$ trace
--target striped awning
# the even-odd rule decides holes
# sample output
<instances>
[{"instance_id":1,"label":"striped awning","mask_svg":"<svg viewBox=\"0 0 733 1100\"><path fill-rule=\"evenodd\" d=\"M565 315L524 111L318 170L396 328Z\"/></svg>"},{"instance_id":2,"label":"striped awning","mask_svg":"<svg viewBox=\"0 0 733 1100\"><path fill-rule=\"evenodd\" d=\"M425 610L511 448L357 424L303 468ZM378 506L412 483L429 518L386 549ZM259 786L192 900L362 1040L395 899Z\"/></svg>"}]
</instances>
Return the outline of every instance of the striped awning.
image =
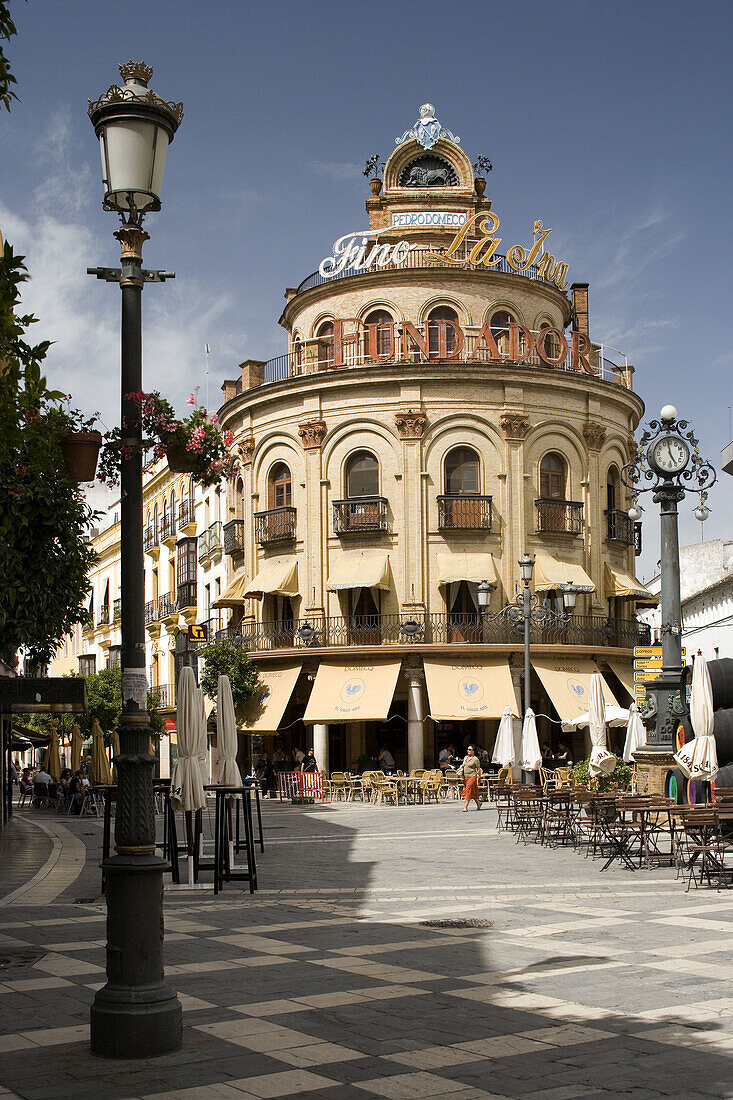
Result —
<instances>
[{"instance_id":1,"label":"striped awning","mask_svg":"<svg viewBox=\"0 0 733 1100\"><path fill-rule=\"evenodd\" d=\"M537 551L533 575L533 585L535 592L561 590L570 583L577 591L589 593L595 592L596 586L588 575L579 564L561 561L543 551Z\"/></svg>"},{"instance_id":2,"label":"striped awning","mask_svg":"<svg viewBox=\"0 0 733 1100\"><path fill-rule=\"evenodd\" d=\"M245 589L243 595L248 598L262 599L266 594L281 595L287 597L294 597L298 595L298 576L297 561L280 559L265 562L250 584Z\"/></svg>"},{"instance_id":3,"label":"striped awning","mask_svg":"<svg viewBox=\"0 0 733 1100\"><path fill-rule=\"evenodd\" d=\"M605 598L620 598L634 600L639 606L654 607L658 605L659 598L628 573L607 563L605 567Z\"/></svg>"}]
</instances>

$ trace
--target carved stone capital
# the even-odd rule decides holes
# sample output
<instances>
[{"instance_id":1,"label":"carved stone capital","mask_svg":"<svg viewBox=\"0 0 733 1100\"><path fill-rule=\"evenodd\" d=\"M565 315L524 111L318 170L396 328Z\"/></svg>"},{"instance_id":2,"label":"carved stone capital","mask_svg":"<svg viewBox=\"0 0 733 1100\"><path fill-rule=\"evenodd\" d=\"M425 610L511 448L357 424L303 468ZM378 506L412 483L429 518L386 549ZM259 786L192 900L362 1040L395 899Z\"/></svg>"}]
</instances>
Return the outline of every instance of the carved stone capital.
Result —
<instances>
[{"instance_id":1,"label":"carved stone capital","mask_svg":"<svg viewBox=\"0 0 733 1100\"><path fill-rule=\"evenodd\" d=\"M255 439L251 436L244 439L239 446L239 455L244 465L248 465L251 464L255 447Z\"/></svg>"},{"instance_id":2,"label":"carved stone capital","mask_svg":"<svg viewBox=\"0 0 733 1100\"><path fill-rule=\"evenodd\" d=\"M150 239L149 235L139 227L133 226L124 226L117 230L113 234L120 243L122 261L129 260L142 260L142 250L144 242Z\"/></svg>"},{"instance_id":3,"label":"carved stone capital","mask_svg":"<svg viewBox=\"0 0 733 1100\"><path fill-rule=\"evenodd\" d=\"M583 427L583 434L589 449L599 451L606 437L606 430L600 423L588 420Z\"/></svg>"},{"instance_id":4,"label":"carved stone capital","mask_svg":"<svg viewBox=\"0 0 733 1100\"><path fill-rule=\"evenodd\" d=\"M427 422L427 418L423 412L409 409L405 412L399 412L395 414L394 420L400 438L405 439L421 439Z\"/></svg>"},{"instance_id":5,"label":"carved stone capital","mask_svg":"<svg viewBox=\"0 0 733 1100\"><path fill-rule=\"evenodd\" d=\"M298 433L304 450L315 450L320 448L327 432L327 426L322 420L316 420L300 423L298 429Z\"/></svg>"},{"instance_id":6,"label":"carved stone capital","mask_svg":"<svg viewBox=\"0 0 733 1100\"><path fill-rule=\"evenodd\" d=\"M529 415L523 412L515 412L507 411L500 414L500 426L507 439L523 440L530 426Z\"/></svg>"}]
</instances>

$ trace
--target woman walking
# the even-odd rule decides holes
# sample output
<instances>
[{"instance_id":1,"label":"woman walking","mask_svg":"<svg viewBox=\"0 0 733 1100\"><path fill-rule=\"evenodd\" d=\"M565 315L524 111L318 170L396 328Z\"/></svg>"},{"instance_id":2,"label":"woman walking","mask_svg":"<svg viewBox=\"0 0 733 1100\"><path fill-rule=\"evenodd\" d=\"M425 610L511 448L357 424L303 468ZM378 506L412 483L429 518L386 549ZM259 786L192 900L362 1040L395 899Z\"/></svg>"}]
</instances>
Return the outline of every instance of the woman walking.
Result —
<instances>
[{"instance_id":1,"label":"woman walking","mask_svg":"<svg viewBox=\"0 0 733 1100\"><path fill-rule=\"evenodd\" d=\"M480 761L474 750L473 746L469 745L466 751L466 755L459 770L465 781L464 786L460 793L465 802L462 812L468 812L470 802L475 800L477 810L481 809L480 795L478 781L482 774Z\"/></svg>"}]
</instances>

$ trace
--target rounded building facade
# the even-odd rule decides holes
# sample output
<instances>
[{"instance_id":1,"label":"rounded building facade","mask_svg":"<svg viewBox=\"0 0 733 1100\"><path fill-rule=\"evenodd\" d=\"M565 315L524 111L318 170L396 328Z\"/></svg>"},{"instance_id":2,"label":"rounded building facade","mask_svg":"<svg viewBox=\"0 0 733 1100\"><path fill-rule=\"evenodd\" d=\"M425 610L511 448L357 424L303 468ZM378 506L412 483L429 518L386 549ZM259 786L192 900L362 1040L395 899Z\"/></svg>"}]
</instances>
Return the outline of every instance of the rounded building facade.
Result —
<instances>
[{"instance_id":1,"label":"rounded building facade","mask_svg":"<svg viewBox=\"0 0 733 1100\"><path fill-rule=\"evenodd\" d=\"M628 703L633 688L632 649L646 638L634 605L650 597L633 577L640 530L627 516L628 497L619 475L630 454L644 402L632 390L633 369L623 355L590 338L587 284L568 284L567 266L549 253L549 231L536 221L531 239L519 245L502 240L500 221L463 147L424 104L418 122L397 143L367 201L368 230L340 235L316 272L288 291L280 323L288 333L288 353L269 362L245 360L238 379L225 382L221 423L233 432L242 461L241 477L230 485L224 540L230 582L219 603L232 613L226 633L242 643L258 663L265 687L246 724L254 733L278 735L285 754L309 741L323 770L363 767L386 745L401 768L435 765L441 745L475 742L490 750L505 706L521 717L524 695L523 628L508 610L522 588L518 560L528 552L535 560L532 584L537 606L555 615L531 630L531 696L543 741L564 740L559 723L586 708L589 672L601 668L610 702ZM570 585L577 595L574 610L566 613L563 593ZM583 750L582 735L573 747L576 759Z\"/></svg>"}]
</instances>

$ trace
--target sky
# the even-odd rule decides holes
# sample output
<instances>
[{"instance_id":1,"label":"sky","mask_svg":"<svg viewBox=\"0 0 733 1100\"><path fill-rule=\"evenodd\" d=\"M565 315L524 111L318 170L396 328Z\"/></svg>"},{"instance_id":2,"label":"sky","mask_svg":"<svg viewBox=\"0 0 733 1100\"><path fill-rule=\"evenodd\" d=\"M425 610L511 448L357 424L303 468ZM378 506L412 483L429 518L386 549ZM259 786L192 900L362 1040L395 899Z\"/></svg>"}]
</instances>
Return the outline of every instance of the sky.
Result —
<instances>
[{"instance_id":1,"label":"sky","mask_svg":"<svg viewBox=\"0 0 733 1100\"><path fill-rule=\"evenodd\" d=\"M568 262L570 281L590 282L590 336L623 351L636 368L635 385L652 417L669 401L697 430L703 454L718 468L721 448L731 440L730 205L733 4L708 0L508 0L336 0L127 0L123 9L109 0L10 0L18 34L5 49L18 82L19 102L0 116L0 231L26 259L32 276L24 303L40 317L33 336L55 341L48 357L48 379L110 428L119 418L119 295L116 287L85 275L88 266L117 266L116 215L103 212L99 148L86 113L87 101L120 81L117 65L130 58L153 65L152 87L167 100L183 100L184 118L168 154L161 212L148 216L144 266L176 271L176 281L147 286L144 293L144 387L163 391L183 412L186 396L198 385L200 398L217 408L221 384L244 358L266 359L286 351L286 333L277 325L286 290L316 269L339 235L366 226L364 162L375 151L385 158L427 100L470 155L486 154L494 164L486 189L507 241L530 241L535 218L552 228L550 251ZM733 479L722 472L711 494L704 538L733 538ZM640 578L651 578L660 555L657 508L646 498ZM680 504L680 542L700 541L701 527L692 517L696 499ZM203 346L211 345L208 380Z\"/></svg>"}]
</instances>

